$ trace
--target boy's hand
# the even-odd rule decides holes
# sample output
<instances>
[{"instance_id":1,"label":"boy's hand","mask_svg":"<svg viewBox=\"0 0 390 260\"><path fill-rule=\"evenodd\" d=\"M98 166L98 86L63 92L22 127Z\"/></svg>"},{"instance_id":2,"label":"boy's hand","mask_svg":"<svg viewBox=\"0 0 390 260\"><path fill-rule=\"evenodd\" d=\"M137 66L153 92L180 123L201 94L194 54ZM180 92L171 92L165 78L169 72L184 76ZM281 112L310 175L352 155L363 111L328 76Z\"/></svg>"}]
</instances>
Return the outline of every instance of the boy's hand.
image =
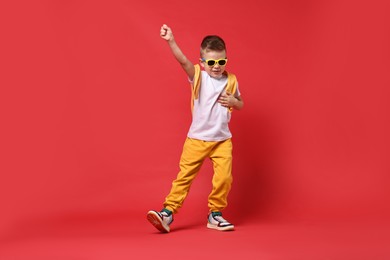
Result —
<instances>
[{"instance_id":1,"label":"boy's hand","mask_svg":"<svg viewBox=\"0 0 390 260\"><path fill-rule=\"evenodd\" d=\"M222 106L227 107L234 107L237 101L237 100L231 93L227 92L223 92L218 99L218 101Z\"/></svg>"},{"instance_id":2,"label":"boy's hand","mask_svg":"<svg viewBox=\"0 0 390 260\"><path fill-rule=\"evenodd\" d=\"M173 34L171 29L165 24L161 27L160 32L160 34L161 38L166 39L164 40L169 41L173 39Z\"/></svg>"}]
</instances>

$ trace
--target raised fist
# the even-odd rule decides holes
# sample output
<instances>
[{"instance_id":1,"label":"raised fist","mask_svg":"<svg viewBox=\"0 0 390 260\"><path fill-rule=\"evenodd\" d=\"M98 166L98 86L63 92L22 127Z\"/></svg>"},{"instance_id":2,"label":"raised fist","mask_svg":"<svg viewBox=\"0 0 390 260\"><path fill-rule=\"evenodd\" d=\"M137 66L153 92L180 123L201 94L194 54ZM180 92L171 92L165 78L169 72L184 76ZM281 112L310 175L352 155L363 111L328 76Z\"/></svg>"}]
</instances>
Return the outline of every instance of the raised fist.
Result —
<instances>
[{"instance_id":1,"label":"raised fist","mask_svg":"<svg viewBox=\"0 0 390 260\"><path fill-rule=\"evenodd\" d=\"M162 38L168 41L172 39L173 39L173 34L171 29L165 24L161 27L160 32L160 34L161 38Z\"/></svg>"}]
</instances>

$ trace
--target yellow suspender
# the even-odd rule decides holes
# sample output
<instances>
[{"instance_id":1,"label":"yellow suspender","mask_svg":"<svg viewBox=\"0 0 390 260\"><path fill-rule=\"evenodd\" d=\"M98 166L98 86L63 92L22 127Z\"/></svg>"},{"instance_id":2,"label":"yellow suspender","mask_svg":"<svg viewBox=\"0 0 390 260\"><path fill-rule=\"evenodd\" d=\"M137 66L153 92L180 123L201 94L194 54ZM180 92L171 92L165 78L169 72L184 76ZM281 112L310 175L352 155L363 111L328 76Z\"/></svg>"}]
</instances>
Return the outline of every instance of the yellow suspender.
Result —
<instances>
[{"instance_id":1,"label":"yellow suspender","mask_svg":"<svg viewBox=\"0 0 390 260\"><path fill-rule=\"evenodd\" d=\"M227 74L228 80L226 88L226 92L230 93L234 96L235 93L237 88L237 80L235 75L231 73L226 72ZM233 107L229 107L228 109L230 113L233 112Z\"/></svg>"},{"instance_id":2,"label":"yellow suspender","mask_svg":"<svg viewBox=\"0 0 390 260\"><path fill-rule=\"evenodd\" d=\"M201 78L201 72L199 64L195 64L194 67L195 67L195 71L193 83L192 88L191 109L192 112L194 104L194 100L195 100L199 98L199 93ZM235 75L226 71L224 72L227 76L227 84L225 88L226 92L230 93L233 95L235 94L237 87L237 80ZM229 112L233 111L233 107L229 107Z\"/></svg>"},{"instance_id":3,"label":"yellow suspender","mask_svg":"<svg viewBox=\"0 0 390 260\"><path fill-rule=\"evenodd\" d=\"M191 111L193 111L194 101L195 100L199 98L200 81L201 77L201 72L199 64L196 64L194 65L195 71L192 88L191 105Z\"/></svg>"}]
</instances>

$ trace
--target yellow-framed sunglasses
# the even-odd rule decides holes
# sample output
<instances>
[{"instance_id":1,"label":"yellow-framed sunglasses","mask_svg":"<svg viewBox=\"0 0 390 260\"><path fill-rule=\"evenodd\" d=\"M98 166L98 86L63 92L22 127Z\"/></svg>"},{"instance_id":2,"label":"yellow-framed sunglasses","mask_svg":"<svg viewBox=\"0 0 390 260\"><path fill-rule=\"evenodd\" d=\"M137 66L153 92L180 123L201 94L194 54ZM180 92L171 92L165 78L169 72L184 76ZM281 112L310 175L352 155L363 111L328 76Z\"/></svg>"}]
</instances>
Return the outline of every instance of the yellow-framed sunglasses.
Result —
<instances>
[{"instance_id":1,"label":"yellow-framed sunglasses","mask_svg":"<svg viewBox=\"0 0 390 260\"><path fill-rule=\"evenodd\" d=\"M203 58L202 57L201 61L206 63L209 66L215 66L215 64L218 64L220 66L225 66L227 62L227 58L223 59L213 60L215 59L207 59L207 60Z\"/></svg>"}]
</instances>

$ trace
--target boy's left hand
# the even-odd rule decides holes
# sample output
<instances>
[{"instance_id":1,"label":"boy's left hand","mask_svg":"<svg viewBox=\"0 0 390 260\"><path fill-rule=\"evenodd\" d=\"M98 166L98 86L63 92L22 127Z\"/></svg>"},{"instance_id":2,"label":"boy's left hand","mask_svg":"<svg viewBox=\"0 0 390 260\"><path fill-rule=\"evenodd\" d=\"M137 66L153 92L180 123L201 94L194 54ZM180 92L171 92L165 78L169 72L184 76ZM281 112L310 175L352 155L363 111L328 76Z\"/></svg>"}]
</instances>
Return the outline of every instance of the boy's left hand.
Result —
<instances>
[{"instance_id":1,"label":"boy's left hand","mask_svg":"<svg viewBox=\"0 0 390 260\"><path fill-rule=\"evenodd\" d=\"M231 93L227 92L223 92L218 99L218 101L222 106L227 107L232 107L236 104L237 100Z\"/></svg>"}]
</instances>

